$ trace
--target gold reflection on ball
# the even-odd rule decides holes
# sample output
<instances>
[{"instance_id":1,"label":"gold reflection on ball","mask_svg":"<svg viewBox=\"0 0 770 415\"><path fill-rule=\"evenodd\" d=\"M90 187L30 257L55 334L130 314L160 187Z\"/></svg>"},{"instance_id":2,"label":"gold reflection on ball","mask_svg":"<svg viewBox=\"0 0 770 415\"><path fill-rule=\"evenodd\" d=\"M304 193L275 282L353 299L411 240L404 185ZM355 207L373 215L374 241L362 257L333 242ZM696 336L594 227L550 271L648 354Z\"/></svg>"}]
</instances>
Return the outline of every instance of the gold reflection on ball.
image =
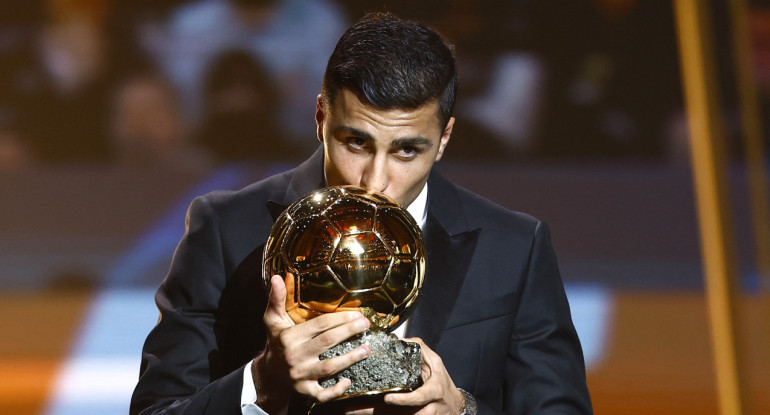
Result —
<instances>
[{"instance_id":1,"label":"gold reflection on ball","mask_svg":"<svg viewBox=\"0 0 770 415\"><path fill-rule=\"evenodd\" d=\"M339 186L320 189L300 199L284 211L273 226L264 251L263 260L263 279L269 289L272 275L283 275L287 290L287 311L295 323L301 323L320 314L368 306L380 315L394 318L389 324L392 329L397 323L398 317L414 305L425 274L425 252L420 229L408 212L386 195L354 186Z\"/></svg>"}]
</instances>

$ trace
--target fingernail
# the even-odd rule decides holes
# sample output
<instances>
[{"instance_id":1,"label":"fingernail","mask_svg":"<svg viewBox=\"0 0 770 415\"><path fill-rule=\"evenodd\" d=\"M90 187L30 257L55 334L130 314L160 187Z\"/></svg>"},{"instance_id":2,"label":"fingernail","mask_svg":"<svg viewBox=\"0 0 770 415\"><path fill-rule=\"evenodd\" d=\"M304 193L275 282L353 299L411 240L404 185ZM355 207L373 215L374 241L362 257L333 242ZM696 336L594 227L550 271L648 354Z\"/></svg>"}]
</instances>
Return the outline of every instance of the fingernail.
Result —
<instances>
[{"instance_id":1,"label":"fingernail","mask_svg":"<svg viewBox=\"0 0 770 415\"><path fill-rule=\"evenodd\" d=\"M366 329L370 326L370 323L368 319L362 317L357 320L356 322L356 326L359 328Z\"/></svg>"},{"instance_id":2,"label":"fingernail","mask_svg":"<svg viewBox=\"0 0 770 415\"><path fill-rule=\"evenodd\" d=\"M355 320L363 317L363 316L360 312L356 311L350 311L347 316L351 322Z\"/></svg>"},{"instance_id":3,"label":"fingernail","mask_svg":"<svg viewBox=\"0 0 770 415\"><path fill-rule=\"evenodd\" d=\"M389 404L393 402L393 397L389 395L386 395L384 398L384 402L388 404Z\"/></svg>"},{"instance_id":4,"label":"fingernail","mask_svg":"<svg viewBox=\"0 0 770 415\"><path fill-rule=\"evenodd\" d=\"M368 346L361 346L358 352L360 357L364 358L368 356L370 354L370 350Z\"/></svg>"}]
</instances>

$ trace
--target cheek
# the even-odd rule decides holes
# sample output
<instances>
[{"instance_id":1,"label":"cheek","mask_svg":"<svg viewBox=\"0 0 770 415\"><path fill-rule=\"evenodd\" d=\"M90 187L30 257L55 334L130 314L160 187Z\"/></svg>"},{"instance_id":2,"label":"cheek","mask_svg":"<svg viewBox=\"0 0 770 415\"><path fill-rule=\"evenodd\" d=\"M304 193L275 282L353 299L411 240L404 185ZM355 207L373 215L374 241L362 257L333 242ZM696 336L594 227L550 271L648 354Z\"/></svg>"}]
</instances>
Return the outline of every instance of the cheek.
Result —
<instances>
[{"instance_id":1,"label":"cheek","mask_svg":"<svg viewBox=\"0 0 770 415\"><path fill-rule=\"evenodd\" d=\"M338 153L334 153L330 155L332 169L326 173L328 174L329 185L356 185L360 183L361 173L361 169L354 160L349 157L345 157Z\"/></svg>"},{"instance_id":2,"label":"cheek","mask_svg":"<svg viewBox=\"0 0 770 415\"><path fill-rule=\"evenodd\" d=\"M403 205L408 201L413 200L419 193L422 190L423 184L429 170L424 170L423 168L406 168L398 171L398 173L391 176L390 188L392 189L393 194L389 195L398 201ZM416 166L409 166L412 167L418 167Z\"/></svg>"}]
</instances>

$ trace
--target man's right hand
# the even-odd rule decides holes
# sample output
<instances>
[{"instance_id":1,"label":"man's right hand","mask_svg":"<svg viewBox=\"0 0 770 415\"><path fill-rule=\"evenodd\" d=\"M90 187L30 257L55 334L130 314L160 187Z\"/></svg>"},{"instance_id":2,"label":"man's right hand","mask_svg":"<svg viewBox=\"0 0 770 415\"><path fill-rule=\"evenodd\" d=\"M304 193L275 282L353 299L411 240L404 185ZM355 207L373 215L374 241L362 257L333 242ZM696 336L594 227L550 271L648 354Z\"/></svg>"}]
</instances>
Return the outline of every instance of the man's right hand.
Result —
<instances>
[{"instance_id":1,"label":"man's right hand","mask_svg":"<svg viewBox=\"0 0 770 415\"><path fill-rule=\"evenodd\" d=\"M257 405L269 414L281 414L286 412L291 389L308 396L319 402L325 402L342 395L350 385L350 380L343 379L330 388L322 388L318 382L319 378L327 377L342 370L367 357L371 350L366 346L361 346L344 355L326 360L319 360L320 354L347 339L366 330L369 326L369 321L356 311L328 313L299 324L293 322L285 309L287 291L283 279L277 275L272 277L268 305L264 315L264 322L267 333L267 343L264 352L254 359L252 373L258 398Z\"/></svg>"}]
</instances>

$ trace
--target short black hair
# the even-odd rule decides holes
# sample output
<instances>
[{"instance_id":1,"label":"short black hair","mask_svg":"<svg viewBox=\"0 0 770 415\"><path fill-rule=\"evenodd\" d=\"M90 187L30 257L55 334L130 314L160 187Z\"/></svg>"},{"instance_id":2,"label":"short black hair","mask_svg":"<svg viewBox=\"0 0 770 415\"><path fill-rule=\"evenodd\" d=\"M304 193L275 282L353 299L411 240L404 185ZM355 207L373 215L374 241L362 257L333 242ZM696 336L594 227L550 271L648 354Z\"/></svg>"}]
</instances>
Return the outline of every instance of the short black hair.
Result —
<instances>
[{"instance_id":1,"label":"short black hair","mask_svg":"<svg viewBox=\"0 0 770 415\"><path fill-rule=\"evenodd\" d=\"M439 104L438 117L443 129L453 114L458 83L456 65L452 46L446 43L436 31L418 22L403 20L390 13L377 12L369 13L347 30L339 40L329 60L323 80L322 93L324 105L331 105L336 93L343 89L347 89L354 93L364 102L381 109L415 109L434 101Z\"/></svg>"}]
</instances>

